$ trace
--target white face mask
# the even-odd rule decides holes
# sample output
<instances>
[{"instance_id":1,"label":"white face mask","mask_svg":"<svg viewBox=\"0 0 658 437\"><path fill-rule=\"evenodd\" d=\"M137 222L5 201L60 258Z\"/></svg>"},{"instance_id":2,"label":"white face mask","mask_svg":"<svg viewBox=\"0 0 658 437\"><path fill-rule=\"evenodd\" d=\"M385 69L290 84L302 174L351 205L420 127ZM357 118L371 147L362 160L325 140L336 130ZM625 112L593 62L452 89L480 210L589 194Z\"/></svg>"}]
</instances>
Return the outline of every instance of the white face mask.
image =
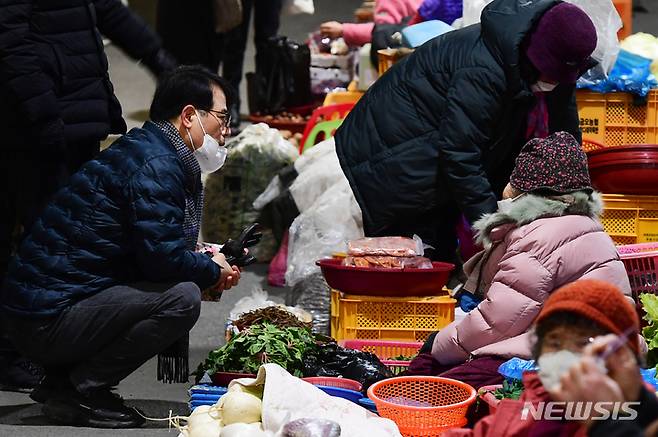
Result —
<instances>
[{"instance_id":1,"label":"white face mask","mask_svg":"<svg viewBox=\"0 0 658 437\"><path fill-rule=\"evenodd\" d=\"M220 146L218 141L207 133L200 120L199 114L195 111L199 123L204 134L203 144L200 148L196 149L193 153L198 162L202 172L205 173L211 173L220 169L224 164L226 160L228 152L227 148L223 146ZM188 136L193 148L195 147L191 136L189 130L187 130Z\"/></svg>"},{"instance_id":2,"label":"white face mask","mask_svg":"<svg viewBox=\"0 0 658 437\"><path fill-rule=\"evenodd\" d=\"M515 201L522 197L525 193L522 194L513 198L504 199L497 202L498 208L498 212L501 212L505 213L509 212L512 208Z\"/></svg>"},{"instance_id":3,"label":"white face mask","mask_svg":"<svg viewBox=\"0 0 658 437\"><path fill-rule=\"evenodd\" d=\"M542 81L538 81L530 87L532 91L536 93L539 92L550 92L554 90L556 88L558 84L555 84Z\"/></svg>"},{"instance_id":4,"label":"white face mask","mask_svg":"<svg viewBox=\"0 0 658 437\"><path fill-rule=\"evenodd\" d=\"M539 367L538 374L543 386L548 390L550 390L558 387L562 376L569 371L570 368L581 359L582 354L572 352L568 350L562 350L558 352L542 354L537 361Z\"/></svg>"}]
</instances>

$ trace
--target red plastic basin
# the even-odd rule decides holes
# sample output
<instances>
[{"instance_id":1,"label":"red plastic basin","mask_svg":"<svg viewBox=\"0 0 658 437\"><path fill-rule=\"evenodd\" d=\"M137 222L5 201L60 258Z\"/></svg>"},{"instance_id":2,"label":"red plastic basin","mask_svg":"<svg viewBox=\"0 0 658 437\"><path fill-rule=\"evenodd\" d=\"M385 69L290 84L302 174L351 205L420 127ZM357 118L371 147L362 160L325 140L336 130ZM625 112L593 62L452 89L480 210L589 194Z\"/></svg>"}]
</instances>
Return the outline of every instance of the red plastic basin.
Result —
<instances>
[{"instance_id":1,"label":"red plastic basin","mask_svg":"<svg viewBox=\"0 0 658 437\"><path fill-rule=\"evenodd\" d=\"M658 195L658 145L633 145L610 147L588 152L589 168L593 186L598 190L604 193L640 195Z\"/></svg>"},{"instance_id":2,"label":"red plastic basin","mask_svg":"<svg viewBox=\"0 0 658 437\"><path fill-rule=\"evenodd\" d=\"M315 262L320 267L327 282L332 288L348 294L386 296L429 296L441 294L443 288L447 283L450 273L454 268L454 264L439 262L433 262L433 269L399 269L371 268L348 266L344 266L341 259L324 259Z\"/></svg>"}]
</instances>

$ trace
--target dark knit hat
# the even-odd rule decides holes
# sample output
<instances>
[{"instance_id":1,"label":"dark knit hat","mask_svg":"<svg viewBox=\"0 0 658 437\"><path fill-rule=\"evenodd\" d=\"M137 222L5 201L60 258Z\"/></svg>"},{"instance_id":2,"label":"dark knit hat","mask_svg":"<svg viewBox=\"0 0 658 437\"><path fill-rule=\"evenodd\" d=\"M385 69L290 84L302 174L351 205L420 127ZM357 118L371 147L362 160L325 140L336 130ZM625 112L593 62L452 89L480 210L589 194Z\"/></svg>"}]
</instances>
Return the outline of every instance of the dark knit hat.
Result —
<instances>
[{"instance_id":1,"label":"dark knit hat","mask_svg":"<svg viewBox=\"0 0 658 437\"><path fill-rule=\"evenodd\" d=\"M529 43L526 53L528 58L538 71L551 80L561 83L575 83L580 75L590 63L589 57L595 49L597 44L597 35L595 27L588 15L581 8L569 3L560 3L546 11L529 37Z\"/></svg>"},{"instance_id":2,"label":"dark knit hat","mask_svg":"<svg viewBox=\"0 0 658 437\"><path fill-rule=\"evenodd\" d=\"M572 135L566 132L559 132L542 139L536 138L528 142L521 151L516 160L516 164L510 179L510 185L521 192L531 192L543 189L562 194L583 190L593 192L589 174L587 157L581 146Z\"/></svg>"},{"instance_id":3,"label":"dark knit hat","mask_svg":"<svg viewBox=\"0 0 658 437\"><path fill-rule=\"evenodd\" d=\"M612 333L620 335L625 333L629 328L633 328L636 332L628 337L628 344L635 353L639 354L639 340L638 335L640 331L639 318L635 308L616 286L603 281L593 280L578 280L562 287L551 294L544 304L543 308L534 323L539 324L553 314L560 312L574 313L591 320Z\"/></svg>"}]
</instances>

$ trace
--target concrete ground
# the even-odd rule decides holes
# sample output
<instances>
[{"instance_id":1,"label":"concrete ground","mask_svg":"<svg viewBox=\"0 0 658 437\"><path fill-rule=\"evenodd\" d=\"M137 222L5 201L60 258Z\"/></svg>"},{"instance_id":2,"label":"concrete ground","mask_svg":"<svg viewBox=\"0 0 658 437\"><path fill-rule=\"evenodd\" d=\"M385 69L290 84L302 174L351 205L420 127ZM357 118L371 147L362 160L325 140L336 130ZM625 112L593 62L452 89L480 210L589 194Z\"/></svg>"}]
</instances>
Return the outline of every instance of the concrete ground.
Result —
<instances>
[{"instance_id":1,"label":"concrete ground","mask_svg":"<svg viewBox=\"0 0 658 437\"><path fill-rule=\"evenodd\" d=\"M166 422L150 422L142 429L116 431L54 426L41 414L40 406L32 402L26 394L0 392L0 436L42 437L53 436L128 436L135 437L176 436L176 431L166 431ZM269 291L273 300L283 302L286 290L269 288L266 283L267 266L258 265L245 272L239 286L224 295L219 303L203 303L200 319L190 334L190 365L193 369L203 359L209 351L223 344L224 323L229 312L237 300L250 294L255 287L261 287ZM179 384L165 385L156 381L156 361L151 359L118 387L120 394L151 417L166 417L171 409L176 414L186 414L187 390L190 384ZM141 125L146 116L147 109L154 89L154 82L147 72L124 55L119 49L111 45L106 48L110 63L110 74L117 95L123 106L124 115L130 127ZM361 0L315 0L316 12L315 16L283 16L280 33L298 41L304 40L308 32L314 30L321 22L333 19L344 21L351 21L353 11L361 4ZM635 14L634 31L643 31L658 34L658 0L643 0L650 12L645 14ZM254 71L254 50L251 38L245 58L245 72ZM246 92L243 80L241 95L246 103ZM139 1L143 5L149 2Z\"/></svg>"}]
</instances>

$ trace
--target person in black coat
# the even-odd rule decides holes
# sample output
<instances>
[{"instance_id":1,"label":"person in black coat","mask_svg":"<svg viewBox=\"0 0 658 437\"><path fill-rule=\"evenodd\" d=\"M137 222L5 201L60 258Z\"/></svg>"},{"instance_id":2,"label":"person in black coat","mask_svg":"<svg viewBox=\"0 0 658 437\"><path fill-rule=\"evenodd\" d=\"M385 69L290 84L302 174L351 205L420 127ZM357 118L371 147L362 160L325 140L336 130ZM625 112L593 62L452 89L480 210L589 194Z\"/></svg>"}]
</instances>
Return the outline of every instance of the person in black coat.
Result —
<instances>
[{"instance_id":1,"label":"person in black coat","mask_svg":"<svg viewBox=\"0 0 658 437\"><path fill-rule=\"evenodd\" d=\"M227 154L223 139L230 133L228 107L233 98L230 86L222 79L200 67L181 67L166 75L158 85L150 111L151 120L142 127L133 129L83 166L53 198L33 226L10 265L0 301L6 330L20 352L46 368L46 376L32 394L32 399L43 403L46 416L65 424L116 428L141 425L143 419L111 393L111 389L145 362L186 336L199 316L202 289L222 291L236 285L240 277L239 269L228 265L223 255L210 256L195 252L203 206L202 172L214 172L222 166Z\"/></svg>"},{"instance_id":2,"label":"person in black coat","mask_svg":"<svg viewBox=\"0 0 658 437\"><path fill-rule=\"evenodd\" d=\"M482 216L497 209L497 199L508 180L517 154L528 139L560 131L569 132L580 141L579 121L575 100L575 83L579 73L591 66L590 56L596 45L596 31L590 19L578 7L555 0L495 0L484 9L480 24L453 31L429 41L388 70L362 97L337 131L335 139L339 160L362 211L366 236L417 235L436 249L430 255L437 260L454 261L456 245L455 226L462 213L471 224Z\"/></svg>"},{"instance_id":3,"label":"person in black coat","mask_svg":"<svg viewBox=\"0 0 658 437\"><path fill-rule=\"evenodd\" d=\"M174 66L174 62L163 50L157 37L142 21L118 0L1 0L0 6L0 130L3 134L0 150L0 211L0 284L19 235L28 230L48 199L80 166L98 153L100 141L110 134L125 133L126 126L108 74L108 62L104 51L102 35L107 36L133 58L141 61L156 75ZM13 363L22 361L10 349L0 353L0 380L12 386L31 387L35 378Z\"/></svg>"}]
</instances>

